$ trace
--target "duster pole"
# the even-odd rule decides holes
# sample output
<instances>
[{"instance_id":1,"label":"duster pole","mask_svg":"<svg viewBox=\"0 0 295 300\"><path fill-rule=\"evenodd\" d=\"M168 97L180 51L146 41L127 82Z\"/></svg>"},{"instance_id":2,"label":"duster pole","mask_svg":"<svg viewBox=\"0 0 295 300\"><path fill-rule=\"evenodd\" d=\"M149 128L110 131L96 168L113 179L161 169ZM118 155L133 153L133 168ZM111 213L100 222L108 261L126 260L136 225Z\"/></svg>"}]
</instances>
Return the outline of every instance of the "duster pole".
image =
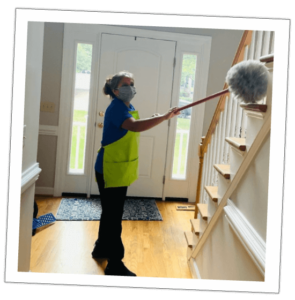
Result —
<instances>
[{"instance_id":1,"label":"duster pole","mask_svg":"<svg viewBox=\"0 0 295 300\"><path fill-rule=\"evenodd\" d=\"M219 92L202 99L189 104L181 107L175 110L175 112L179 112L180 111L188 108L202 103L212 99L220 96L224 94L229 93L229 89L225 89L225 90Z\"/></svg>"}]
</instances>

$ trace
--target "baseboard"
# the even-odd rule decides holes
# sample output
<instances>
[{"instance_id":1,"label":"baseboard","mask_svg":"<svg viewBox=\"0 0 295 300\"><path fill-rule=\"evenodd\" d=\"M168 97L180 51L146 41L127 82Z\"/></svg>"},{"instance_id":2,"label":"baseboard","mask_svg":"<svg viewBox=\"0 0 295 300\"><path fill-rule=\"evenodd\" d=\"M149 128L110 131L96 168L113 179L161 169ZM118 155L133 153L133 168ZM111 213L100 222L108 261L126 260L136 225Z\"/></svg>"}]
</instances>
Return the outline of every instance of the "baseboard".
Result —
<instances>
[{"instance_id":1,"label":"baseboard","mask_svg":"<svg viewBox=\"0 0 295 300\"><path fill-rule=\"evenodd\" d=\"M172 201L177 202L188 202L188 198L171 197L165 197L165 201L169 201L169 202L171 201L174 202Z\"/></svg>"},{"instance_id":2,"label":"baseboard","mask_svg":"<svg viewBox=\"0 0 295 300\"><path fill-rule=\"evenodd\" d=\"M87 198L87 194L85 193L62 193L62 195L60 196L65 197L70 197L83 198Z\"/></svg>"},{"instance_id":3,"label":"baseboard","mask_svg":"<svg viewBox=\"0 0 295 300\"><path fill-rule=\"evenodd\" d=\"M162 198L152 197L144 197L132 196L128 196L128 194L126 198L129 199L139 200L142 199L151 200L162 201ZM90 197L91 198L100 198L100 195L95 194L91 194Z\"/></svg>"},{"instance_id":4,"label":"baseboard","mask_svg":"<svg viewBox=\"0 0 295 300\"><path fill-rule=\"evenodd\" d=\"M54 188L52 187L40 187L36 186L35 189L35 195L46 195L53 196Z\"/></svg>"}]
</instances>

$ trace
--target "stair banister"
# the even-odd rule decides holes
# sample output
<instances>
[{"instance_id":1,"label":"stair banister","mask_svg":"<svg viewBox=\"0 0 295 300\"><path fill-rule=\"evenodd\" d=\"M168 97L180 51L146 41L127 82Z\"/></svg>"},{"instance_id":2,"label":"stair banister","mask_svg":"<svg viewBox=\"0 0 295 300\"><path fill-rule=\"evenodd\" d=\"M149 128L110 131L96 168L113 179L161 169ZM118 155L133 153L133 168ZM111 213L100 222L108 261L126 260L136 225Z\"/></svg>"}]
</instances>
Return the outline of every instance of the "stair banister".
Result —
<instances>
[{"instance_id":1,"label":"stair banister","mask_svg":"<svg viewBox=\"0 0 295 300\"><path fill-rule=\"evenodd\" d=\"M199 172L197 188L197 192L195 206L195 219L198 214L198 209L197 204L200 203L200 196L202 185L202 180L203 162L204 156L207 151L209 145L211 141L211 139L219 120L221 112L224 111L225 104L226 98L228 94L223 94L220 98L210 125L205 138L204 138L199 146ZM252 31L245 31L243 35L239 46L232 64L232 66L243 60L244 56L245 47L251 43ZM225 82L223 90L229 88Z\"/></svg>"}]
</instances>

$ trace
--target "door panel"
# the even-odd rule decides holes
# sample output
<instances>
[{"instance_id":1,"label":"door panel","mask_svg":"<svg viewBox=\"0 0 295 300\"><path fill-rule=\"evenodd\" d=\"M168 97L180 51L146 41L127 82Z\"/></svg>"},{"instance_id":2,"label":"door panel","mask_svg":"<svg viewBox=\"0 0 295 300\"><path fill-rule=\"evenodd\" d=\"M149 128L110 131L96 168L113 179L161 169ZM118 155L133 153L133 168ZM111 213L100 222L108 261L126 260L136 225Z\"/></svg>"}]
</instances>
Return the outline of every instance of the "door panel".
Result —
<instances>
[{"instance_id":1,"label":"door panel","mask_svg":"<svg viewBox=\"0 0 295 300\"><path fill-rule=\"evenodd\" d=\"M105 111L111 100L101 92L108 76L124 70L128 71L134 74L135 85L137 93L131 102L138 112L141 119L147 118L151 117L154 113L165 113L170 107L173 76L175 50L176 42L157 40L130 36L102 34L101 44L97 105L96 119L97 123L103 123L103 117L99 116L100 111ZM166 151L168 135L168 122L164 122L159 125L145 132L141 132L139 154L139 179L128 188L128 196L158 197L162 198L163 190L163 178L165 171ZM93 166L96 159L97 151L100 147L102 136L102 128L96 127ZM98 194L97 184L93 176L91 187L91 194Z\"/></svg>"}]
</instances>

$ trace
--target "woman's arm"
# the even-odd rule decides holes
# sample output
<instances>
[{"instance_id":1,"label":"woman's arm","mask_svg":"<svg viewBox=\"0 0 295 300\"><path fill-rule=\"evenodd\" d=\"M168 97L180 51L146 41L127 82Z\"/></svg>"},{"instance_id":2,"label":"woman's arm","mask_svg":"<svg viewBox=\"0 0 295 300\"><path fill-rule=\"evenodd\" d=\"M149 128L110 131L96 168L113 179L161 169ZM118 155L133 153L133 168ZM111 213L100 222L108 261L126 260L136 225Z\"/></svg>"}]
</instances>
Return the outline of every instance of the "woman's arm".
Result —
<instances>
[{"instance_id":1,"label":"woman's arm","mask_svg":"<svg viewBox=\"0 0 295 300\"><path fill-rule=\"evenodd\" d=\"M122 123L121 127L127 130L128 130L136 132L140 132L145 131L152 128L166 120L167 120L175 116L180 114L180 112L175 113L174 111L178 108L176 107L172 107L168 112L163 115L158 115L154 117L143 119L136 120L132 117L127 119Z\"/></svg>"}]
</instances>

